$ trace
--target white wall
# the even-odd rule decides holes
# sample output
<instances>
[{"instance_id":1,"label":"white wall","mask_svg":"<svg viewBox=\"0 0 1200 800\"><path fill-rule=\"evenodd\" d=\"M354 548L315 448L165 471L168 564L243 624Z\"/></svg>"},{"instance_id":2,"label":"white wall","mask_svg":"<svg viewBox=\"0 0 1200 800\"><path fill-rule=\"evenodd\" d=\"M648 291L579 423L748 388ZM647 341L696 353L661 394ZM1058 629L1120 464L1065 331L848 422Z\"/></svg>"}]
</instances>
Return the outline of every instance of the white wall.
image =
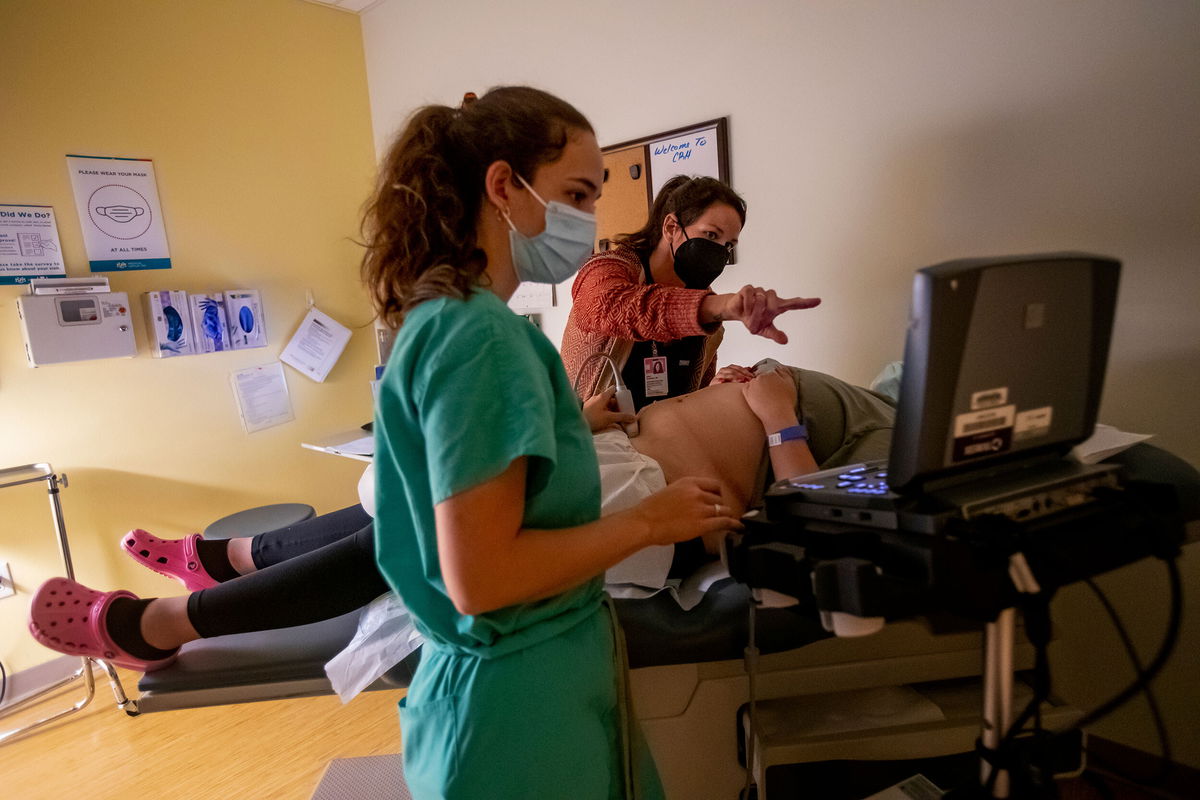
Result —
<instances>
[{"instance_id":1,"label":"white wall","mask_svg":"<svg viewBox=\"0 0 1200 800\"><path fill-rule=\"evenodd\" d=\"M885 361L900 357L910 277L915 268L954 257L1079 248L1115 255L1126 264L1102 420L1128 429L1158 433L1175 452L1200 463L1200 433L1181 412L1200 392L1200 147L1200 6L1191 0L1068 3L1020 2L749 2L735 5L707 0L590 3L506 2L419 3L391 0L365 14L363 22L375 132L379 148L415 106L428 102L457 103L463 92L503 83L531 83L562 95L591 117L603 145L727 114L731 118L732 180L751 207L738 264L717 288L756 282L789 293L824 297L822 308L784 320L792 341L784 348L731 329L722 360L746 363L766 354L865 383ZM547 331L557 341L565 313L548 318Z\"/></svg>"},{"instance_id":2,"label":"white wall","mask_svg":"<svg viewBox=\"0 0 1200 800\"><path fill-rule=\"evenodd\" d=\"M463 93L505 83L537 84L575 103L594 123L602 146L724 115L730 116L732 181L750 205L738 263L717 289L755 282L789 294L824 297L821 308L782 319L792 343L782 346L730 329L721 361L745 363L766 355L864 383L888 360L900 358L912 270L949 258L1081 248L1121 258L1125 267L1102 420L1126 429L1160 434L1162 445L1200 464L1200 430L1191 422L1200 384L1200 5L1191 0L1103 2L932 0L908 2L644 0L586 3L387 0L364 15L363 28L377 147L382 148L413 107L429 102L457 104ZM1198 764L1194 692L1179 672L1179 690L1193 713L1175 718L1177 737L1193 742L1184 758ZM547 333L557 342L566 316L563 308L547 318ZM1154 749L1147 723L1138 720L1137 744ZM1085 703L1112 682L1080 688Z\"/></svg>"}]
</instances>

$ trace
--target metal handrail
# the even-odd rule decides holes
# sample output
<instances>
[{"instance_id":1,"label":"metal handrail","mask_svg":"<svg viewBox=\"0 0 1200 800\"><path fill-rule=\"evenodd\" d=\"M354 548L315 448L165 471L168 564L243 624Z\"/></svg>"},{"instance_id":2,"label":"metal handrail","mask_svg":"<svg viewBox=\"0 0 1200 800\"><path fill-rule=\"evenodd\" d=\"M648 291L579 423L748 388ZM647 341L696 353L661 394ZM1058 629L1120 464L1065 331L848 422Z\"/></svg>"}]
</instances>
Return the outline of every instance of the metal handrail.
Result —
<instances>
[{"instance_id":1,"label":"metal handrail","mask_svg":"<svg viewBox=\"0 0 1200 800\"><path fill-rule=\"evenodd\" d=\"M51 715L11 730L0 732L0 746L24 737L51 723L82 710L91 702L95 695L95 682L91 667L93 663L104 669L108 676L118 707L131 715L137 715L137 701L128 698L113 666L104 660L81 657L81 666L68 676L0 710L0 718L42 702L48 695L71 685L80 679L84 681L86 692L84 697L69 707ZM59 500L60 484L64 489L68 484L67 475L56 475L50 463L40 462L0 470L0 489L45 481L60 552L68 578L74 579L74 572L61 504Z\"/></svg>"}]
</instances>

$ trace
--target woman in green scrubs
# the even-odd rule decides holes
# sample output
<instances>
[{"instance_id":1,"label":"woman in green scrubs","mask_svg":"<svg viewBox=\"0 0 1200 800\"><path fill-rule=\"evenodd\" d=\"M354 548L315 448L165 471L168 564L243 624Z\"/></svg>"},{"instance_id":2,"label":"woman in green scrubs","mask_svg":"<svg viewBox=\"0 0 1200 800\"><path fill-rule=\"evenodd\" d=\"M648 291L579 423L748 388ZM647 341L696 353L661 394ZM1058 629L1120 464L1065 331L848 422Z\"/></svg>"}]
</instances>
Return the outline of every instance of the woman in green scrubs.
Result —
<instances>
[{"instance_id":1,"label":"woman in green scrubs","mask_svg":"<svg viewBox=\"0 0 1200 800\"><path fill-rule=\"evenodd\" d=\"M455 108L434 105L416 111L386 156L364 223L367 249L362 272L380 316L399 330L378 393L376 412L376 550L379 569L408 606L428 644L401 710L406 779L415 798L657 798L663 795L653 764L628 723L620 685L619 644L600 580L605 569L647 545L670 543L739 527L715 479L683 478L630 510L600 520L598 468L588 428L554 346L534 327L505 306L520 281L560 282L574 273L592 250L595 203L604 177L601 157L591 125L575 108L550 94L524 87L503 87Z\"/></svg>"}]
</instances>

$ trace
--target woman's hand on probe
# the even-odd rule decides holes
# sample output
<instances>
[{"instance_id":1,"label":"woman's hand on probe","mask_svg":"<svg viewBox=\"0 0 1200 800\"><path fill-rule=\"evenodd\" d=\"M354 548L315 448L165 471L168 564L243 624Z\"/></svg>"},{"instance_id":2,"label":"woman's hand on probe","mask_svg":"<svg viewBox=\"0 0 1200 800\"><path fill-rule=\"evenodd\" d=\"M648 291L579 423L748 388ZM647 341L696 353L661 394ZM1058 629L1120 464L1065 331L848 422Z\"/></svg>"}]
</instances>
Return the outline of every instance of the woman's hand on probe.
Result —
<instances>
[{"instance_id":1,"label":"woman's hand on probe","mask_svg":"<svg viewBox=\"0 0 1200 800\"><path fill-rule=\"evenodd\" d=\"M710 295L701 304L701 323L729 320L737 320L743 323L752 334L764 336L780 344L786 344L789 338L773 324L779 315L788 311L812 308L820 304L820 298L780 298L774 290L747 285L734 294Z\"/></svg>"},{"instance_id":2,"label":"woman's hand on probe","mask_svg":"<svg viewBox=\"0 0 1200 800\"><path fill-rule=\"evenodd\" d=\"M698 536L709 536L742 529L743 525L729 506L723 503L720 482L715 479L696 477L685 477L672 482L665 488L653 494L627 512L643 524L646 537L645 545L664 545L692 539Z\"/></svg>"},{"instance_id":3,"label":"woman's hand on probe","mask_svg":"<svg viewBox=\"0 0 1200 800\"><path fill-rule=\"evenodd\" d=\"M622 412L618 408L615 398L615 387L610 387L584 401L583 408L583 414L593 434L597 433L621 424L631 423L636 420L636 415Z\"/></svg>"}]
</instances>

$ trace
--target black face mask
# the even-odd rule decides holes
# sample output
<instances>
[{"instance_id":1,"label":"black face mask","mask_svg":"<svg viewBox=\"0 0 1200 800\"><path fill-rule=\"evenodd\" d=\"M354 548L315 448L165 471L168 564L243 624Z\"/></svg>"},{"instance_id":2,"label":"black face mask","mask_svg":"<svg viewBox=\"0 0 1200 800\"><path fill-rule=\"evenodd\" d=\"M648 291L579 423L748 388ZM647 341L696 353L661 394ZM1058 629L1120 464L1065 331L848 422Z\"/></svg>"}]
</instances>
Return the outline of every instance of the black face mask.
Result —
<instances>
[{"instance_id":1,"label":"black face mask","mask_svg":"<svg viewBox=\"0 0 1200 800\"><path fill-rule=\"evenodd\" d=\"M707 239L688 237L685 242L673 251L675 273L688 289L707 289L715 279L721 275L729 259L729 252L724 245Z\"/></svg>"}]
</instances>

